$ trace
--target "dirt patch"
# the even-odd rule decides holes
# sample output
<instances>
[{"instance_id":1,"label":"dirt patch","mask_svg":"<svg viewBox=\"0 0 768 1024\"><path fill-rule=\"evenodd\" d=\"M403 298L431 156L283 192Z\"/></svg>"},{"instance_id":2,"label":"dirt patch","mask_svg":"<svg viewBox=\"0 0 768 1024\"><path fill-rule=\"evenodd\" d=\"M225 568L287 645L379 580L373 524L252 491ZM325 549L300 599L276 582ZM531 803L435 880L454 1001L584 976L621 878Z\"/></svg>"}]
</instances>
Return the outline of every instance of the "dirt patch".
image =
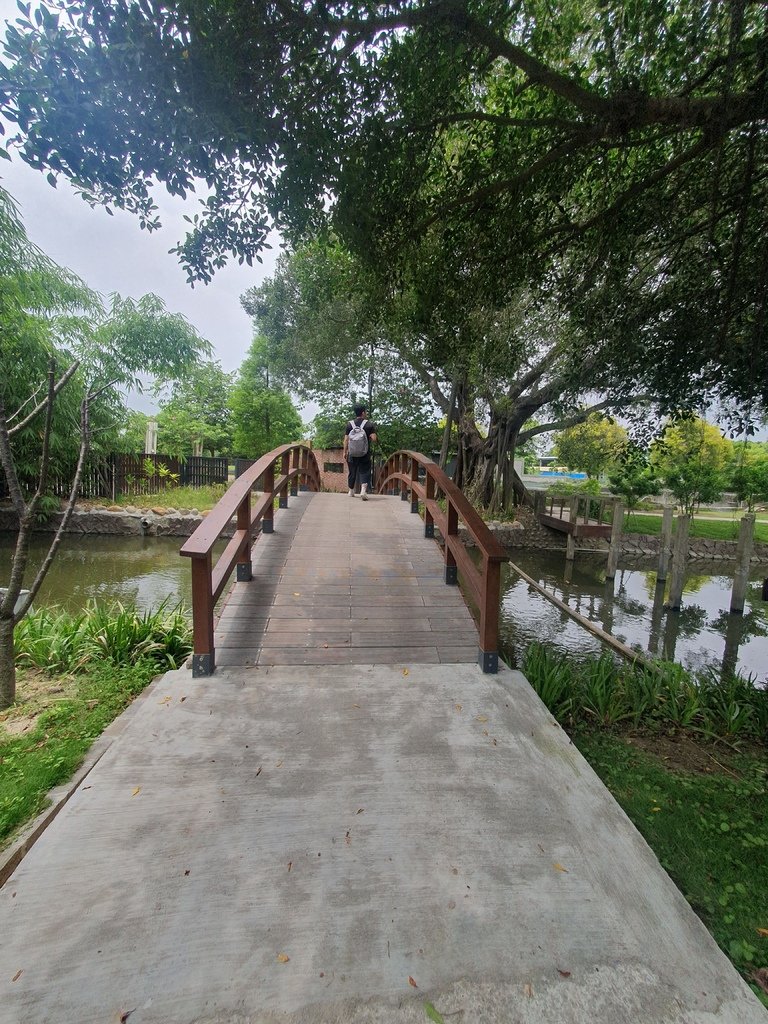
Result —
<instances>
[{"instance_id":1,"label":"dirt patch","mask_svg":"<svg viewBox=\"0 0 768 1024\"><path fill-rule=\"evenodd\" d=\"M720 743L704 743L685 735L675 736L659 736L638 735L624 737L629 745L655 756L668 768L673 771L683 771L699 774L725 774L739 778L739 772L731 765L736 751ZM738 748L738 753L752 754L757 757L766 755L765 748L752 744Z\"/></svg>"},{"instance_id":2,"label":"dirt patch","mask_svg":"<svg viewBox=\"0 0 768 1024\"><path fill-rule=\"evenodd\" d=\"M4 732L12 737L16 737L34 730L39 717L42 713L62 700L66 700L77 685L73 678L65 676L50 677L38 669L27 669L17 674L17 692L15 705L0 713L0 732Z\"/></svg>"}]
</instances>

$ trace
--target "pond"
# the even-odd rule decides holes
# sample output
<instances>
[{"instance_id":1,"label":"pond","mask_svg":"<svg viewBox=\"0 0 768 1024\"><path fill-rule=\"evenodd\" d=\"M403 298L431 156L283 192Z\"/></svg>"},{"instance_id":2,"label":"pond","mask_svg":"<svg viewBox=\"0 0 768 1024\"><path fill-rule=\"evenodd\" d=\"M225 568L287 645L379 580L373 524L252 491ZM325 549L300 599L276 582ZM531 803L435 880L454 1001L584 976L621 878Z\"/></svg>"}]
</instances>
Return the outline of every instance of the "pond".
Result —
<instances>
[{"instance_id":1,"label":"pond","mask_svg":"<svg viewBox=\"0 0 768 1024\"><path fill-rule=\"evenodd\" d=\"M563 552L515 551L511 555L524 571L588 619L627 644L692 668L735 668L768 682L768 604L761 600L761 587L768 568L753 566L744 616L732 616L728 611L732 581L732 566L724 563L691 563L681 613L667 613L663 607L664 591L656 586L655 560L624 562L612 583L605 580L605 555L577 554L568 580ZM56 604L75 612L91 600L135 603L142 611L155 607L164 600L191 605L191 574L189 560L178 556L182 538L88 536L67 536L35 602L36 606ZM533 590L506 565L502 579L501 646L507 660L515 665L528 643L539 639L567 653L601 653L601 642ZM0 532L0 584L8 577L14 534ZM47 549L48 536L39 536L33 541L32 562L37 566Z\"/></svg>"},{"instance_id":2,"label":"pond","mask_svg":"<svg viewBox=\"0 0 768 1024\"><path fill-rule=\"evenodd\" d=\"M90 599L105 603L115 599L125 604L134 604L143 611L156 607L165 599L176 605L180 600L191 607L191 572L189 559L180 557L179 552L184 538L124 537L90 535L86 538L71 535L64 538L62 545L35 601L35 606L58 605L70 611L82 609ZM8 579L15 535L0 531L0 583L4 584ZM50 543L50 535L41 535L33 538L30 562L37 569ZM34 578L30 570L26 575L27 582Z\"/></svg>"},{"instance_id":3,"label":"pond","mask_svg":"<svg viewBox=\"0 0 768 1024\"><path fill-rule=\"evenodd\" d=\"M751 568L745 615L730 615L729 610L734 566L721 562L692 562L689 567L681 612L668 612L663 608L667 589L656 585L656 559L624 561L612 582L605 579L606 555L578 552L569 573L563 552L513 551L512 558L522 570L586 618L626 644L670 661L674 660L691 669L737 670L768 684L768 604L761 599L762 587L768 568L756 565ZM502 575L501 646L507 659L516 664L529 643L535 640L544 641L565 653L601 653L604 648L599 640L531 588L507 565Z\"/></svg>"}]
</instances>

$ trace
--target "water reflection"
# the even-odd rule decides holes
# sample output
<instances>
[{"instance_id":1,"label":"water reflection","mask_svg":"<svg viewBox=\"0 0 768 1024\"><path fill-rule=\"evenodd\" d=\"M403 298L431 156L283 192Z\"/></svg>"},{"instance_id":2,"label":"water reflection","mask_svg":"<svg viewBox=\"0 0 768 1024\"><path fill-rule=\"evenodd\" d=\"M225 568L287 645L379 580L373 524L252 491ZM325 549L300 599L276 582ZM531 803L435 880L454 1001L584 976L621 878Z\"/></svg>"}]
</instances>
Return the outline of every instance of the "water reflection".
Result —
<instances>
[{"instance_id":1,"label":"water reflection","mask_svg":"<svg viewBox=\"0 0 768 1024\"><path fill-rule=\"evenodd\" d=\"M697 563L685 586L683 607L678 613L666 610L667 586L656 582L655 562L641 559L625 563L612 582L605 579L605 556L580 553L570 565L559 552L514 551L512 558L524 571L569 604L571 608L630 646L668 660L677 660L690 669L714 668L718 671L737 669L768 685L768 605L761 596L765 567L752 567L744 616L729 614L733 567L724 562ZM527 586L513 571L506 567L502 582L502 647L514 662L530 642L540 639L567 653L601 653L601 642Z\"/></svg>"}]
</instances>

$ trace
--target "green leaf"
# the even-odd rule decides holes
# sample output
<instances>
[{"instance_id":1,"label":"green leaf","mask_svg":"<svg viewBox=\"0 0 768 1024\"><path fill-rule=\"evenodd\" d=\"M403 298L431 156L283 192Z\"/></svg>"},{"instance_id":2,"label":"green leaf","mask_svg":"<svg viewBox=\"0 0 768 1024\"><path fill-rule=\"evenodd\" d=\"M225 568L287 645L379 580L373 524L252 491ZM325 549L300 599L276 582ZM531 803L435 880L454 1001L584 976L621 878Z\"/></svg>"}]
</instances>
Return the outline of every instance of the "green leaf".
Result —
<instances>
[{"instance_id":1,"label":"green leaf","mask_svg":"<svg viewBox=\"0 0 768 1024\"><path fill-rule=\"evenodd\" d=\"M426 1001L424 1005L425 1012L427 1017L436 1024L445 1024L443 1016L430 1002Z\"/></svg>"}]
</instances>

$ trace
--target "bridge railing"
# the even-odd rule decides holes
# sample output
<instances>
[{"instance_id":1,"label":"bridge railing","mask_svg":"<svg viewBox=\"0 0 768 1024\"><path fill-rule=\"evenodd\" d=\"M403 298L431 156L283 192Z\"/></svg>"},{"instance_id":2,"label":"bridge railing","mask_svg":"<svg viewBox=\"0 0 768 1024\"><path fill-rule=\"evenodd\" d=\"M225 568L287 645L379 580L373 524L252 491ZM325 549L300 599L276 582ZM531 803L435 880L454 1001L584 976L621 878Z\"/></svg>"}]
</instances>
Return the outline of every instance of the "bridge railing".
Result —
<instances>
[{"instance_id":1,"label":"bridge railing","mask_svg":"<svg viewBox=\"0 0 768 1024\"><path fill-rule=\"evenodd\" d=\"M381 469L377 489L381 493L399 493L402 500L410 500L411 512L418 514L420 501L424 508L424 536L434 538L436 526L442 538L446 584L458 584L458 572L479 608L479 647L478 662L484 672L493 674L498 668L498 643L501 563L509 560L508 556L480 515L450 478L431 460L417 452L402 450L392 455ZM476 564L458 535L459 520L463 523L480 554L480 565Z\"/></svg>"},{"instance_id":2,"label":"bridge railing","mask_svg":"<svg viewBox=\"0 0 768 1024\"><path fill-rule=\"evenodd\" d=\"M274 501L277 496L279 508L288 508L288 494L296 495L299 489L320 491L320 473L314 453L305 443L282 445L261 458L232 483L224 495L182 547L179 554L191 558L192 578L193 645L192 676L212 675L215 667L214 626L214 607L236 566L238 582L252 579L251 549L259 532L272 533L274 528ZM217 560L213 562L213 548L233 519L237 518L235 533ZM254 488L261 492L254 495Z\"/></svg>"}]
</instances>

